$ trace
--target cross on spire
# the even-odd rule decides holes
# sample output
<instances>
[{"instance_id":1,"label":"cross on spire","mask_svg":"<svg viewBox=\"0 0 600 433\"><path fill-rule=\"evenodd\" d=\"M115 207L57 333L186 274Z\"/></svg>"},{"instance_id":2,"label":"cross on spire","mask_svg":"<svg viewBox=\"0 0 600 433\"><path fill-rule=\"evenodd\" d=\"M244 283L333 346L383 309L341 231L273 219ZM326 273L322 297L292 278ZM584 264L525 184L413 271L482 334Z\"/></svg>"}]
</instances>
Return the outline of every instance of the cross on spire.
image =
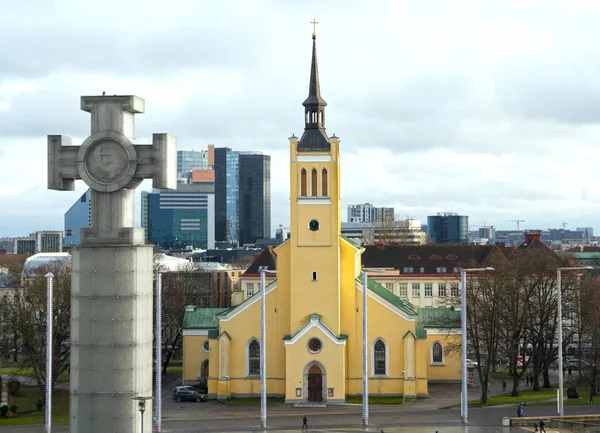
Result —
<instances>
[{"instance_id":1,"label":"cross on spire","mask_svg":"<svg viewBox=\"0 0 600 433\"><path fill-rule=\"evenodd\" d=\"M316 37L316 25L319 23L316 20L316 18L313 18L313 21L310 23L313 24L313 31L312 36L314 40Z\"/></svg>"}]
</instances>

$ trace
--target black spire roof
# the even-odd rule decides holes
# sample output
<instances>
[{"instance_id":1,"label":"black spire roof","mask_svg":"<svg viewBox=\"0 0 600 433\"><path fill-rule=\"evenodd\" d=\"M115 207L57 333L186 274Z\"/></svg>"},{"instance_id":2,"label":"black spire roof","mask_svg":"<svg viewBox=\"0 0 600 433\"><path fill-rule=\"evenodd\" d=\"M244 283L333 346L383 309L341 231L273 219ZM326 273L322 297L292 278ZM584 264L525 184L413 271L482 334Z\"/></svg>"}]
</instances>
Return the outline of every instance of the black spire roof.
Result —
<instances>
[{"instance_id":1,"label":"black spire roof","mask_svg":"<svg viewBox=\"0 0 600 433\"><path fill-rule=\"evenodd\" d=\"M321 97L316 49L316 36L313 32L313 43L312 60L310 76L309 93L308 97L303 103L305 110L305 129L298 145L298 151L330 151L330 144L325 129L325 111L326 101Z\"/></svg>"}]
</instances>

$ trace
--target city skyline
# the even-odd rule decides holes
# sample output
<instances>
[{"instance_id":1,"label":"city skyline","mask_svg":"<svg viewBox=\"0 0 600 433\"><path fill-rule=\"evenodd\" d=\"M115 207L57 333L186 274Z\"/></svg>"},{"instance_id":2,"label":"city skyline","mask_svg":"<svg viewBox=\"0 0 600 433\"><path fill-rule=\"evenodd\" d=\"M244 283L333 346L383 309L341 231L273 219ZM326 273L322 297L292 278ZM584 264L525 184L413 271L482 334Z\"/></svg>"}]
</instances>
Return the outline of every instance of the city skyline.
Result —
<instances>
[{"instance_id":1,"label":"city skyline","mask_svg":"<svg viewBox=\"0 0 600 433\"><path fill-rule=\"evenodd\" d=\"M87 189L80 183L70 194L46 190L46 134L67 134L78 144L88 134L83 112L78 111L80 94L138 94L153 108L136 120L140 142L148 142L151 130L167 130L178 137L180 150L205 148L208 142L217 146L261 151L271 156L272 198L271 228L289 222L288 136L301 133L301 103L307 95L306 39L310 37L312 16L317 16L321 81L329 107L328 132L340 135L343 154L342 205L369 202L421 220L440 211L469 215L470 223L495 225L497 229L517 228L508 220L523 219L520 229L560 227L565 219L569 228L595 227L600 208L600 191L596 191L593 169L584 163L600 157L600 132L595 115L598 96L593 71L598 70L594 35L600 7L592 2L560 3L485 2L384 2L374 6L358 2L288 4L239 2L236 7L209 3L163 5L161 14L128 6L116 17L109 2L101 7L65 2L57 6L43 3L14 5L11 16L0 17L0 32L6 40L15 40L29 49L6 52L0 93L0 236L20 236L40 230L62 230L64 213ZM145 25L130 37L119 32L133 13ZM18 24L26 21L40 30L32 33Z\"/></svg>"}]
</instances>

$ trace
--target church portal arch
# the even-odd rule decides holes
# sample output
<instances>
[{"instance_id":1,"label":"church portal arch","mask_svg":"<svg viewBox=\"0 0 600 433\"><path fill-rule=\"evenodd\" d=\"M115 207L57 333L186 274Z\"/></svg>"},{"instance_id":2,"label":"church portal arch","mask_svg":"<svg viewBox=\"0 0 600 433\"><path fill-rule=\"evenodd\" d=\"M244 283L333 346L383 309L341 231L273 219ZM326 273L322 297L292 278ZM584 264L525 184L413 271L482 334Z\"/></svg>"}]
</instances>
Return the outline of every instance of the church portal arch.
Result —
<instances>
[{"instance_id":1,"label":"church portal arch","mask_svg":"<svg viewBox=\"0 0 600 433\"><path fill-rule=\"evenodd\" d=\"M327 376L325 367L319 361L313 360L306 365L303 371L303 401L324 402L327 400Z\"/></svg>"}]
</instances>

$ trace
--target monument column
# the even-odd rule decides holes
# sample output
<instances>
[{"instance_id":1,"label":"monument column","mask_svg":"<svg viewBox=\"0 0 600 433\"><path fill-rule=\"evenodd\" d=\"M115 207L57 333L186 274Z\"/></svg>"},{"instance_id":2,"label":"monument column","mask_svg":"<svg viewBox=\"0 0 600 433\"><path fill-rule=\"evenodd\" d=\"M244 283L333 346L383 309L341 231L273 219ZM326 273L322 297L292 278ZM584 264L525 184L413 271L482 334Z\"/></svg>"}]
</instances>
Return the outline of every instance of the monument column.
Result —
<instances>
[{"instance_id":1,"label":"monument column","mask_svg":"<svg viewBox=\"0 0 600 433\"><path fill-rule=\"evenodd\" d=\"M73 190L75 179L83 179L92 189L91 212L91 226L81 230L81 245L73 250L71 314L70 427L72 433L141 432L141 416L133 397L152 396L153 324L153 246L144 244L144 229L134 227L134 189L145 178L153 178L153 187L174 189L176 185L176 140L167 134L154 134L152 145L139 145L134 137L134 114L144 112L144 100L134 96L86 96L81 98L81 108L92 115L91 134L81 146L71 146L68 137L48 136L49 174L49 189ZM147 405L147 410L143 413L145 426L152 426L152 405Z\"/></svg>"}]
</instances>

